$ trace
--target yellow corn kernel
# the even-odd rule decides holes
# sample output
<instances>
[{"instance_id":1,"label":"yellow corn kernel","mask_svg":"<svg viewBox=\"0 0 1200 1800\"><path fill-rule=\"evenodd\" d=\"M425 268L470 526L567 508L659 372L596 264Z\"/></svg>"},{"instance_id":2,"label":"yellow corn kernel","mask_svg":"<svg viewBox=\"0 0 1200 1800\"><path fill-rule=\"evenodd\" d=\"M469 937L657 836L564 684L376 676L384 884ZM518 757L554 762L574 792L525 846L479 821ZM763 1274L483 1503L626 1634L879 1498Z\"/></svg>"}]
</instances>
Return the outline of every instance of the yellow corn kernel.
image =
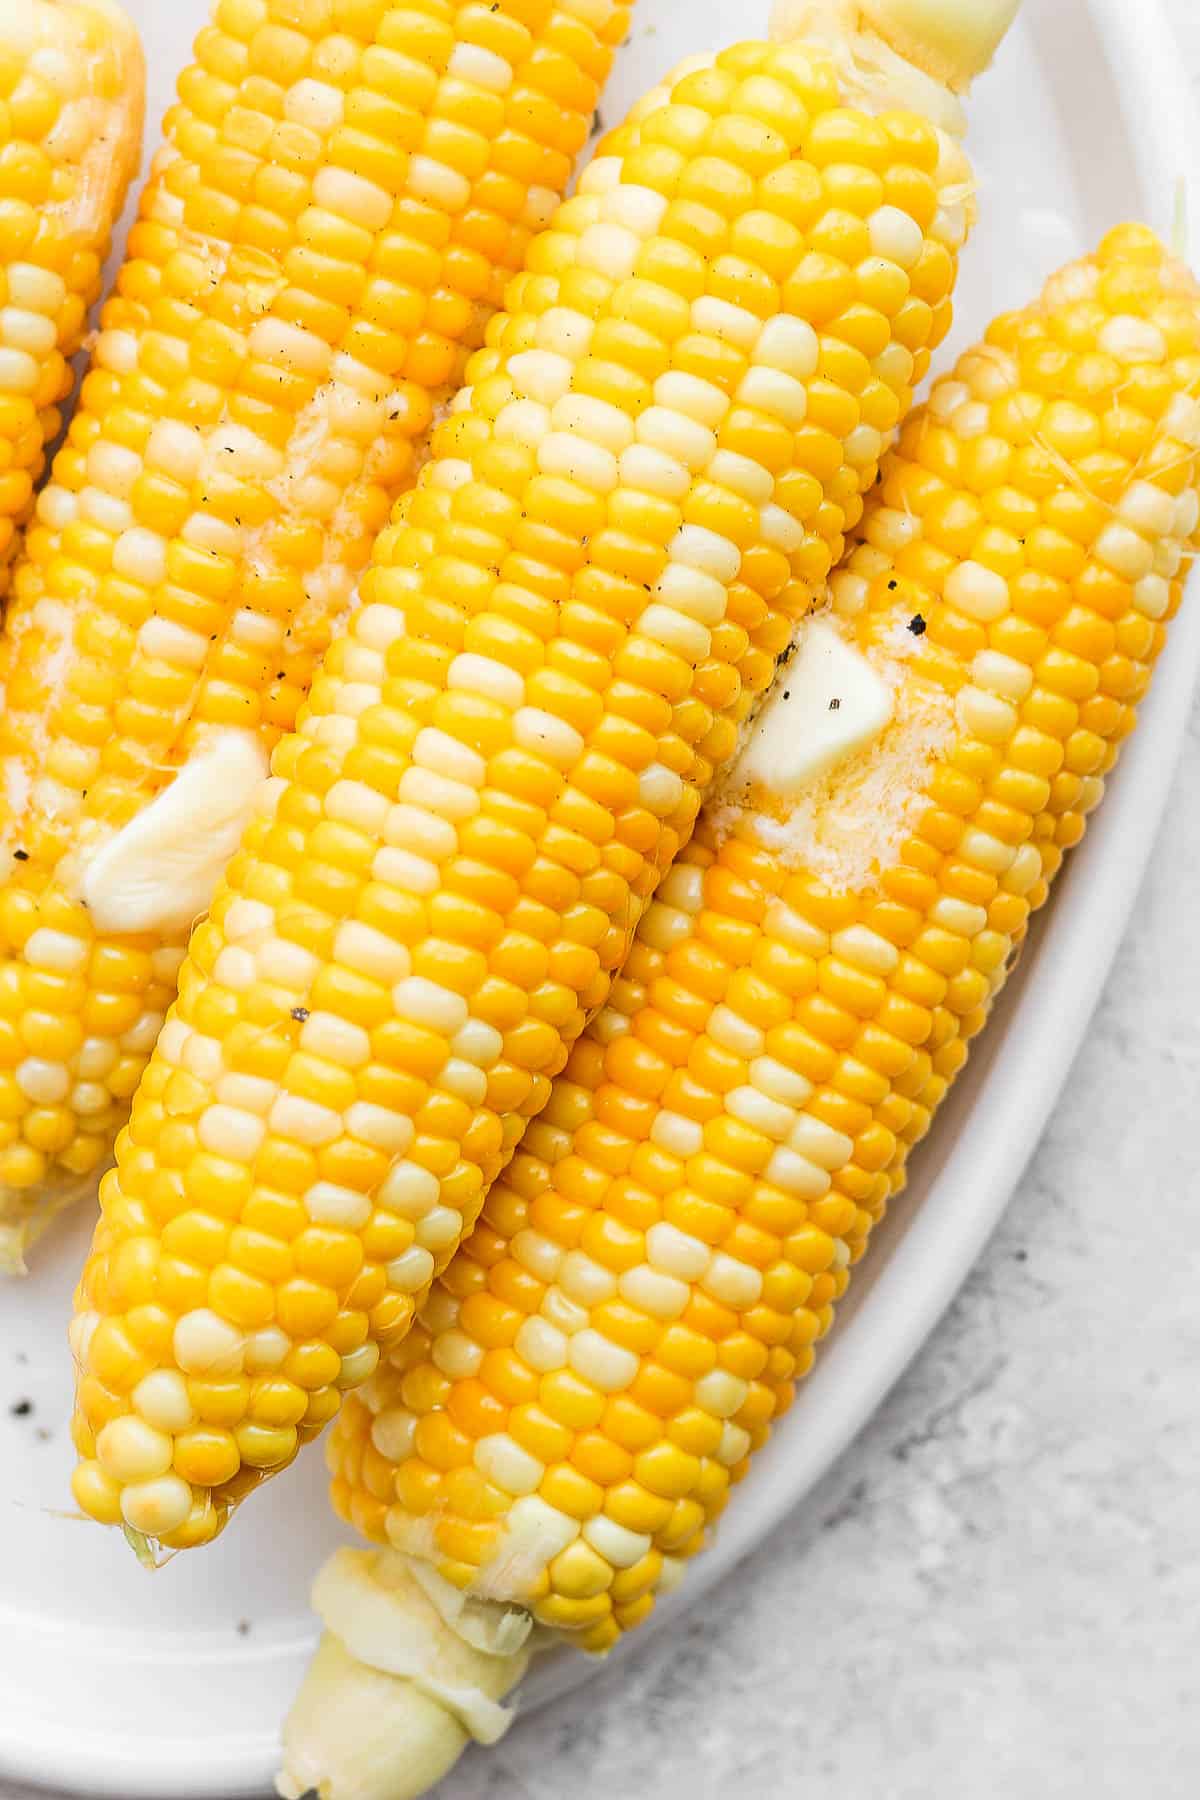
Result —
<instances>
[{"instance_id":1,"label":"yellow corn kernel","mask_svg":"<svg viewBox=\"0 0 1200 1800\"><path fill-rule=\"evenodd\" d=\"M628 15L622 0L513 1L478 17L447 0L412 9L295 7L277 24L256 5L216 5L180 89L95 349L72 434L40 499L0 646L0 877L38 916L5 909L1 1013L47 1066L2 1103L11 1132L0 1163L0 1260L18 1261L33 1234L103 1166L176 990L183 948L245 826L271 852L292 841L296 819L252 808L273 744L291 728L392 502L413 480L432 427L514 270L565 188ZM141 101L134 43L107 0L29 1L46 54L20 83L8 169L0 199L0 289L0 570L25 514L103 259L104 241L131 163ZM293 897L318 905L352 876L363 777L391 778L389 733L374 732L332 806L322 847ZM359 695L380 676L394 624L375 611L375 629L330 662ZM277 999L302 988L300 939L265 970ZM280 1044L258 1016L235 1073L249 1078ZM352 1022L368 1031L388 993L356 986ZM213 971L229 998L243 994L244 950ZM229 926L246 931L275 880ZM347 945L341 996L363 973ZM307 1098L325 1105L317 1056ZM256 1133L227 1119L226 1147ZM44 1007L45 981L76 983Z\"/></svg>"},{"instance_id":2,"label":"yellow corn kernel","mask_svg":"<svg viewBox=\"0 0 1200 1800\"><path fill-rule=\"evenodd\" d=\"M875 276L870 226L847 209L806 199L825 165L904 166L914 212L875 219L875 236L906 258L945 236L937 196L964 173L957 150L926 169L860 105L841 109L832 61L752 43L683 78L632 124L625 148L603 149L532 251L469 376L470 390L435 432L432 458L380 543L349 621L316 678L303 727L277 746L273 789L199 930L103 1201L106 1220L82 1286L84 1313L115 1311L105 1264L145 1200L166 1143L188 1209L215 1211L213 1166L253 1171L243 1216L286 1185L263 1161L296 1160L295 1198L339 1244L275 1286L275 1320L289 1336L337 1346L344 1391L399 1342L597 1008L664 871L691 833L704 796L859 515L883 444L856 397L871 384L880 423L907 408L919 360L943 331L955 246L930 264L922 312ZM592 1432L626 1391L682 1291L674 1265L625 1295L598 1242L556 1272L526 1239L495 1265L478 1369L461 1369L452 1345L435 1380L404 1377L404 1406L426 1412L458 1381L454 1420L489 1482L582 1521L600 1512L627 1530L666 1530L701 1459L678 1443L656 1451L653 1437L715 1365L725 1337L739 1371L759 1347L737 1324L761 1302L762 1275L720 1249L731 1208L748 1202L772 1160L771 1140L735 1127L697 1159L694 1187L669 1197L663 1222L707 1260L698 1327L677 1320L659 1366L611 1414L635 1463L608 1487L570 1467L567 1436ZM613 1045L622 1116L644 1144L647 1186L667 1197L678 1162L647 1135L673 1060L630 1035ZM266 1276L207 1276L201 1301L189 1252L169 1303L212 1311L238 1333L257 1328ZM792 1019L792 999L749 970L731 987L725 1014L745 1003L763 1040ZM393 1104L385 1172L340 1165L364 1106ZM459 1465L444 1435L420 1447L419 1504ZM385 1257L370 1234L376 1206L410 1223L413 1240ZM849 969L842 983L851 1033L879 978ZM538 1371L520 1355L518 1325L539 1312ZM759 77L788 96L777 123L763 119ZM218 1516L241 1489L240 1475L211 1493ZM265 1035L283 1050L267 1065L248 1046ZM871 263L870 305L857 299L862 264ZM764 1267L778 1245L754 1241ZM713 1062L741 1054L715 1042ZM830 1185L817 1161L808 1186Z\"/></svg>"},{"instance_id":3,"label":"yellow corn kernel","mask_svg":"<svg viewBox=\"0 0 1200 1800\"><path fill-rule=\"evenodd\" d=\"M490 1191L482 1222L428 1299L421 1340L381 1366L370 1400L348 1395L330 1452L337 1483L352 1495L375 1406L391 1407L451 1340L458 1355L503 1292L510 1352L538 1382L538 1406L576 1438L539 1486L540 1554L513 1578L500 1540L479 1566L475 1584L601 1652L645 1617L682 1557L696 1551L808 1367L889 1196L903 1188L908 1157L961 1066L1066 849L1079 838L1149 678L1162 635L1136 632L1137 584L1114 607L1107 563L1146 558L1107 534L1114 512L1172 574L1165 613L1174 611L1200 519L1200 439L1192 396L1200 342L1200 290L1139 227L1050 282L1040 304L1000 320L901 432L834 587L832 616L881 662L910 638L908 680L925 705L914 759L901 715L869 750L796 799L767 788L709 810L644 918L623 977L576 1046L540 1119ZM1060 691L1038 685L1048 655L1045 633L1012 624L1025 576L995 533L980 564L981 520L1031 494L1046 512L1073 493L1095 437L1076 412L1102 424L1130 376L1114 356L1084 385L1081 367L1101 339L1122 341L1102 296L1112 289L1139 318L1183 305L1169 381L1103 507L1075 520L1076 555L1058 609ZM982 409L998 437L1031 411L1069 404L1054 468L1017 487L1011 457L965 474L961 451L979 442ZM410 1525L411 1464L392 1458L388 1535L397 1548L424 1555ZM1123 637L1130 666L1111 707L1080 728L1075 697L1095 687ZM981 743L988 716L958 704L968 685L1012 707L1019 721L1002 742ZM1158 466L1170 411L1191 436L1171 452L1178 485L1143 488L1144 468ZM484 1377L471 1392L471 1432L485 1433L506 1404ZM881 793L905 793L900 814L863 860L859 836L877 828ZM467 1383L459 1378L431 1402L422 1430L445 1412L461 1420ZM981 625L984 641L942 626L948 595L957 614ZM454 1512L445 1477L421 1488L421 1504ZM597 1379L630 1356L626 1383L606 1396ZM857 793L865 754L880 781ZM529 1278L523 1288L503 1275L514 1264ZM472 1295L446 1325L453 1294Z\"/></svg>"}]
</instances>

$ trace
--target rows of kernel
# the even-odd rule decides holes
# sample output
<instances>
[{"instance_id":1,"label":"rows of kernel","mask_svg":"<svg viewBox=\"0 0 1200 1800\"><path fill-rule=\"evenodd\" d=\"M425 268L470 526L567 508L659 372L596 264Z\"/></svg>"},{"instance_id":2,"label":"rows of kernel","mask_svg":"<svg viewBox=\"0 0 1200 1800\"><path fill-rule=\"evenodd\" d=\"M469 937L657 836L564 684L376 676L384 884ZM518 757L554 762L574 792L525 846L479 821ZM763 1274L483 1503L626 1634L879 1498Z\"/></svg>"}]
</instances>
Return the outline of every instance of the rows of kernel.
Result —
<instances>
[{"instance_id":1,"label":"rows of kernel","mask_svg":"<svg viewBox=\"0 0 1200 1800\"><path fill-rule=\"evenodd\" d=\"M61 427L59 407L72 386L70 359L81 345L89 309L99 293L102 263L121 193L132 172L130 153L138 104L125 90L135 76L128 43L103 14L77 8L67 12L42 3L23 22L27 40L0 67L5 143L0 181L0 592L6 592L20 527L28 518L47 449ZM104 180L96 181L96 155L109 155L113 165ZM96 146L97 119L108 119L110 142Z\"/></svg>"},{"instance_id":2,"label":"rows of kernel","mask_svg":"<svg viewBox=\"0 0 1200 1800\"><path fill-rule=\"evenodd\" d=\"M987 590L997 625L1033 594L1047 607L1046 537L1067 515L1023 516L1034 583L1011 579L1004 607L986 582L997 516L1079 494L1073 482L1019 478L964 410L1022 400L1015 416L1038 420L1025 382L1045 336L1080 328L1055 288L1048 318L1022 322L1016 356L970 357L931 402L942 436L915 424L836 594L843 609L895 609L890 577L903 565L933 623L917 668L958 694L960 734L932 779L919 829L871 895L836 895L735 840L716 855L704 834L661 888L625 974L429 1308L422 1327L347 1413L331 1445L335 1503L361 1530L436 1561L453 1580L532 1605L538 1617L601 1649L650 1610L661 1559L690 1553L809 1360L846 1275L958 1068L1023 933L1130 723L1123 706L1078 714L1119 677L1122 695L1142 692L1166 617L1178 599L1177 575L1197 523L1197 413L1173 407L1139 440L1137 466L1117 469L1105 504L1073 511L1080 553L1060 580L1053 615L1068 626L1030 669L1006 646L982 650L960 636ZM1075 713L1058 712L1043 776L1025 767L1029 726L989 708L988 697L1031 696L1067 669L1077 689ZM1091 390L1101 416L1130 374L1143 383L1168 354L1147 332L1109 331L1103 317L1083 341L1126 349ZM1193 295L1177 303L1171 392L1191 385L1197 314ZM527 1550L520 1583L489 1587L520 1545ZM1060 357L1047 384L1052 403L1079 373ZM751 1375L730 1381L746 1330L755 1341ZM946 463L961 450L980 458L971 480ZM712 1345L702 1339L723 1303L730 1310ZM1113 671L1117 642L1132 666Z\"/></svg>"},{"instance_id":3,"label":"rows of kernel","mask_svg":"<svg viewBox=\"0 0 1200 1800\"><path fill-rule=\"evenodd\" d=\"M132 817L171 772L167 764L214 729L241 728L273 736L290 727L391 502L411 476L432 412L529 239L565 186L626 13L619 5L366 6L343 34L274 22L278 10L255 0L223 7L201 37L111 306L79 414L46 494L9 629L6 726L0 744L10 768L35 758L26 802L4 831L13 898L0 920L20 981L5 1015L24 1052L6 1078L0 1182L25 1189L43 1180L50 1160L76 1175L102 1159L128 1107L130 1061L142 1067L172 994L180 952L163 953L151 984L148 946L96 937L83 910L47 881L72 840L100 838ZM46 987L58 989L54 1029L42 1024Z\"/></svg>"},{"instance_id":4,"label":"rows of kernel","mask_svg":"<svg viewBox=\"0 0 1200 1800\"><path fill-rule=\"evenodd\" d=\"M600 1003L639 907L693 823L701 787L732 748L744 692L764 687L792 624L837 551L916 366L910 351L876 369L832 329L820 334L796 311L817 297L769 274L777 259L803 259L805 237L787 215L820 202L792 180L795 148L821 135L795 90L838 123L829 154L900 158L922 218L937 215L937 140L909 120L884 129L831 108L837 91L819 64L785 62L779 75L728 76L664 109L667 135L684 135L688 153L660 143L641 171L679 190L674 199L611 158L597 163L534 253L516 313L474 371L469 402L439 429L434 463L382 546L347 637L332 648L301 733L281 748L273 813L259 822L185 968L180 1008L141 1091L119 1175L104 1192L109 1227L148 1203L192 1254L186 1281L171 1264L172 1355L195 1359L192 1331L225 1357L278 1301L274 1281L291 1266L285 1218L321 1227L332 1272L302 1324L353 1317L342 1385L363 1379L376 1348L400 1337L434 1271L447 1260L528 1113L541 1104L586 1013ZM199 1491L187 1521L163 1514L151 1465L107 1452L81 1476L85 1504L192 1536L221 1515ZM285 1195L277 1247L253 1245L212 1218L226 1203L213 1164L237 1173L228 1193L240 1219ZM927 240L892 207L880 228L913 268ZM121 1311L101 1254L85 1282L92 1312ZM706 266L690 239L719 225L737 249ZM772 203L739 235L745 170ZM852 275L825 295L852 315ZM933 307L921 301L913 334L939 329ZM126 1408L127 1380L100 1405ZM909 277L894 263L897 313Z\"/></svg>"}]
</instances>

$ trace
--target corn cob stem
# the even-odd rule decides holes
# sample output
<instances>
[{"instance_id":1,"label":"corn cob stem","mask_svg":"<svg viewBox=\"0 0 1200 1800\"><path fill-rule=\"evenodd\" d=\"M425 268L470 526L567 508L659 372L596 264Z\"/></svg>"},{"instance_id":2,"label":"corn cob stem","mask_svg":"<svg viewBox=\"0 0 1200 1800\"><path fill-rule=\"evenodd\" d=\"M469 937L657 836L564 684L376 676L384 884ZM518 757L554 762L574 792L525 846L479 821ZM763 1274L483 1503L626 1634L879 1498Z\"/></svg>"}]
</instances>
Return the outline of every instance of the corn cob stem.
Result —
<instances>
[{"instance_id":1,"label":"corn cob stem","mask_svg":"<svg viewBox=\"0 0 1200 1800\"><path fill-rule=\"evenodd\" d=\"M73 1334L80 1370L76 1496L93 1516L181 1546L210 1539L250 1488L286 1463L405 1332L436 1270L447 1262L591 1011L603 1004L633 929L800 617L819 591L877 473L878 457L948 321L956 251L966 231L962 152L915 114L846 107L832 62L818 49L745 44L692 71L612 139L536 245L401 518L382 541L345 634L331 649L299 731L281 744L260 813L200 929L110 1177Z\"/></svg>"},{"instance_id":2,"label":"corn cob stem","mask_svg":"<svg viewBox=\"0 0 1200 1800\"><path fill-rule=\"evenodd\" d=\"M274 742L290 727L391 503L419 466L430 425L530 238L563 193L628 14L618 0L422 0L408 8L368 0L350 7L268 7L263 0L219 0L180 85L69 439L40 503L0 655L0 1235L13 1255L108 1154L173 994L186 937L238 842Z\"/></svg>"},{"instance_id":3,"label":"corn cob stem","mask_svg":"<svg viewBox=\"0 0 1200 1800\"><path fill-rule=\"evenodd\" d=\"M771 31L777 37L829 36L846 43L865 36L875 36L902 59L957 94L967 90L972 80L987 68L1020 9L1020 0L776 0Z\"/></svg>"},{"instance_id":4,"label":"corn cob stem","mask_svg":"<svg viewBox=\"0 0 1200 1800\"><path fill-rule=\"evenodd\" d=\"M286 1773L276 1783L283 1800L298 1800L312 1792L322 1800L339 1800L343 1792L363 1800L415 1800L453 1766L469 1742L496 1743L512 1716L497 1703L519 1682L529 1662L531 1622L528 1614L464 1600L455 1590L391 1551L359 1552L346 1549L334 1555L314 1584L313 1603L326 1629L285 1734Z\"/></svg>"},{"instance_id":5,"label":"corn cob stem","mask_svg":"<svg viewBox=\"0 0 1200 1800\"><path fill-rule=\"evenodd\" d=\"M1179 601L1200 518L1200 289L1144 229L1128 226L1050 282L1040 305L1000 320L904 428L821 618L801 625L795 655L749 749L651 906L614 998L589 1028L472 1235L430 1297L416 1330L344 1408L329 1440L335 1508L353 1525L497 1608L518 1606L582 1647L601 1652L640 1623L697 1551L809 1366L857 1261L1005 981L1015 949L1104 789ZM894 691L889 721L838 765L803 776L822 717L797 711L796 672L816 632L832 633ZM290 1728L318 1770L319 1720L299 1715ZM358 1800L351 1781L330 1794Z\"/></svg>"}]
</instances>

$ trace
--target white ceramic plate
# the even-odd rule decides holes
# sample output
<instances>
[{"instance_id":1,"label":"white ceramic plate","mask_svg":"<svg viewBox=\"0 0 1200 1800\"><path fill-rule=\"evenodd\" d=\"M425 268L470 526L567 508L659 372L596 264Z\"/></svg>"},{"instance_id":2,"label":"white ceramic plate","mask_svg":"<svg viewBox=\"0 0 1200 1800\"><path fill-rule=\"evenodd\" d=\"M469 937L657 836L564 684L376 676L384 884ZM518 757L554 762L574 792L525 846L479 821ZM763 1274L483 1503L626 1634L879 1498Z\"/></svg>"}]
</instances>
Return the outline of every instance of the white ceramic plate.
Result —
<instances>
[{"instance_id":1,"label":"white ceramic plate","mask_svg":"<svg viewBox=\"0 0 1200 1800\"><path fill-rule=\"evenodd\" d=\"M266 1791L275 1765L275 1733L314 1638L305 1598L309 1575L339 1536L326 1510L319 1452L253 1502L214 1549L179 1558L152 1579L141 1571L120 1539L68 1516L70 1371L63 1336L71 1288L91 1221L80 1217L47 1244L29 1283L0 1292L0 1775L128 1800L167 1793L175 1800L229 1800ZM1200 603L1177 626L1143 722L1085 847L1075 861L980 1050L916 1166L911 1190L881 1234L814 1376L729 1511L717 1545L653 1622L664 1629L795 1506L850 1440L936 1323L998 1219L1066 1075L1116 950L1155 836L1200 665ZM972 142L982 177L982 218L960 294L958 343L975 334L997 307L1023 302L1050 268L1127 214L1170 228L1178 182L1190 172L1195 201L1200 159L1171 38L1153 0L1027 0L1027 15L974 100ZM732 9L725 0L638 0L640 16L603 110L611 120L680 55L765 27L767 0ZM207 0L125 0L145 31L152 73L151 119L159 117ZM523 1704L534 1707L586 1677L593 1664L567 1652L528 1681ZM1200 246L1200 215L1192 219L1191 244Z\"/></svg>"}]
</instances>

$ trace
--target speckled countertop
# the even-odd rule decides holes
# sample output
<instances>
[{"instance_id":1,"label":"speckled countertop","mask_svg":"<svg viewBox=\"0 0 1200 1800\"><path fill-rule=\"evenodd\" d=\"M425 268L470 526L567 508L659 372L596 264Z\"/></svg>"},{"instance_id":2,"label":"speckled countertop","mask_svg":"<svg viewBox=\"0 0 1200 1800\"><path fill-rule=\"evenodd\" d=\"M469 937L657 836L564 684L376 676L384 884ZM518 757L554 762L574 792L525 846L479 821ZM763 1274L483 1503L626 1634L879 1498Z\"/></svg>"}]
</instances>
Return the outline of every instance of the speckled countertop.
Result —
<instances>
[{"instance_id":1,"label":"speckled countertop","mask_svg":"<svg viewBox=\"0 0 1200 1800\"><path fill-rule=\"evenodd\" d=\"M1023 1791L1065 1800L1195 1800L1200 1784L1200 1247L1195 1126L1200 1078L1200 960L1194 935L1200 879L1200 712L1198 708L1152 870L1108 991L1053 1122L994 1241L936 1336L851 1451L776 1537L718 1590L706 1613L654 1642L616 1674L513 1730L495 1751L467 1760L436 1800L606 1800L619 1792L653 1800L815 1796L836 1791L850 1800L1011 1800ZM1191 69L1200 88L1200 4L1168 0ZM3 1783L0 1800L45 1800Z\"/></svg>"}]
</instances>

